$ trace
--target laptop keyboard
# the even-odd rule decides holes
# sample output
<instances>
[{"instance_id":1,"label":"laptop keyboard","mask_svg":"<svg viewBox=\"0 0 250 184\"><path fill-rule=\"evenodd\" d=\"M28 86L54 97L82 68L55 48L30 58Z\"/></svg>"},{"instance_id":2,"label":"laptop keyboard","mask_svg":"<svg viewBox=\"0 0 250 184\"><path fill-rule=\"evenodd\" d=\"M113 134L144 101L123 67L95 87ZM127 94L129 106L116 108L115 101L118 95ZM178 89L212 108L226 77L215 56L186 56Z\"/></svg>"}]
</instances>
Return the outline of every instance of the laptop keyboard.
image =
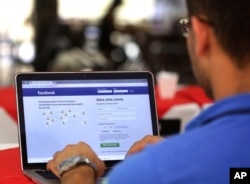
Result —
<instances>
[{"instance_id":1,"label":"laptop keyboard","mask_svg":"<svg viewBox=\"0 0 250 184\"><path fill-rule=\"evenodd\" d=\"M59 178L50 171L49 171L43 170L45 171L37 171L35 172L47 179L57 179Z\"/></svg>"}]
</instances>

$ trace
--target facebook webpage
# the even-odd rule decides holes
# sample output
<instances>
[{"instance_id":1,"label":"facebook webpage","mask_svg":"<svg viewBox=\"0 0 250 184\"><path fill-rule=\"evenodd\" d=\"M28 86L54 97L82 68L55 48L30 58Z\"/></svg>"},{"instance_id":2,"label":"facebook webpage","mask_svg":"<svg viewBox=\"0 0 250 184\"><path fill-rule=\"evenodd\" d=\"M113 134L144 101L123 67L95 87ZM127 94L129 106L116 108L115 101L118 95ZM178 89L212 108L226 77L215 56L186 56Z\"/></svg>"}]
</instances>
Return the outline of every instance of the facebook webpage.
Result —
<instances>
[{"instance_id":1,"label":"facebook webpage","mask_svg":"<svg viewBox=\"0 0 250 184\"><path fill-rule=\"evenodd\" d=\"M131 80L119 82L114 80L104 81L95 81L86 82L78 81L41 81L23 81L23 96L25 119L25 125L27 149L28 163L40 163L47 162L52 157L55 152L62 149L68 144L74 144L80 141L87 142L102 160L122 160L132 144L146 135L153 135L152 128L148 85L146 80Z\"/></svg>"}]
</instances>

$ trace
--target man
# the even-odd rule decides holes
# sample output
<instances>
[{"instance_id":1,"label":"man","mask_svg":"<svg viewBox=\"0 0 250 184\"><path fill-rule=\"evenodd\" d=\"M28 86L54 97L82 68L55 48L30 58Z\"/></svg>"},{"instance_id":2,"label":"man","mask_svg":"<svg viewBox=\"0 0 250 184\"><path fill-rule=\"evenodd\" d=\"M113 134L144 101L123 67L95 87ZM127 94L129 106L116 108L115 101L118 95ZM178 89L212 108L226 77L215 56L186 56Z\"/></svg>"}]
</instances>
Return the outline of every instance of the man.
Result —
<instances>
[{"instance_id":1,"label":"man","mask_svg":"<svg viewBox=\"0 0 250 184\"><path fill-rule=\"evenodd\" d=\"M134 154L128 157L123 162L117 165L107 177L106 183L112 184L167 183L229 183L229 176L230 168L239 167L250 167L250 76L250 24L248 23L250 19L250 0L186 0L189 14L188 20L184 21L187 38L187 43L194 73L199 83L217 102L201 114L187 125L186 133L168 138L165 141L158 137L147 137L133 145L127 155ZM81 155L88 158L92 164L83 164L73 167L62 174L61 179L61 183L95 183L95 177L101 176L104 170L104 166L103 162L99 160L89 146L84 143L78 143L80 144L67 146L63 151L56 153L53 160L49 161L47 168L59 176L58 166L65 160L76 155Z\"/></svg>"}]
</instances>

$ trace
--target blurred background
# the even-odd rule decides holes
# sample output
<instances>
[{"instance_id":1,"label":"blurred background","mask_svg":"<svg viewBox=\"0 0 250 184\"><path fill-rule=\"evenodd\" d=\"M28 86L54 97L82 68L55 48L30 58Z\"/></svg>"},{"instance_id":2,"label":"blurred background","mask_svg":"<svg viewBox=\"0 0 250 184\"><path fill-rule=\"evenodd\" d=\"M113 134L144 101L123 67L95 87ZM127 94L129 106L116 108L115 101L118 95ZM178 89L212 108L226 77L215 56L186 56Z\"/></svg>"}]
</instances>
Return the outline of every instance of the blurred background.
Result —
<instances>
[{"instance_id":1,"label":"blurred background","mask_svg":"<svg viewBox=\"0 0 250 184\"><path fill-rule=\"evenodd\" d=\"M0 86L8 86L13 84L13 78L16 72L45 71L77 71L84 70L107 71L150 70L155 76L162 70L179 73L179 83L186 84L196 84L192 71L188 56L185 38L181 35L178 23L179 19L185 17L187 13L184 0L100 0L0 0Z\"/></svg>"}]
</instances>

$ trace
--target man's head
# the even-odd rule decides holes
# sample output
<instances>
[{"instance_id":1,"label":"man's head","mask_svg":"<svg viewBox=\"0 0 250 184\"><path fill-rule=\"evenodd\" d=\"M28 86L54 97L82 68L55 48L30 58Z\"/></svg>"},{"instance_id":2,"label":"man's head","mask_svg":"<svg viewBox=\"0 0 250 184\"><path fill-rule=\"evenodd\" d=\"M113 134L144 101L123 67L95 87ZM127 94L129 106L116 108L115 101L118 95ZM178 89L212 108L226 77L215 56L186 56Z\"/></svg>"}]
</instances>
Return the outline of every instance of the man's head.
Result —
<instances>
[{"instance_id":1,"label":"man's head","mask_svg":"<svg viewBox=\"0 0 250 184\"><path fill-rule=\"evenodd\" d=\"M238 66L244 66L245 62L249 61L250 55L250 1L248 0L187 0L187 4L189 15L189 17L196 16L200 18L204 18L212 26L216 36L223 49L232 57L236 60Z\"/></svg>"},{"instance_id":2,"label":"man's head","mask_svg":"<svg viewBox=\"0 0 250 184\"><path fill-rule=\"evenodd\" d=\"M236 68L242 68L247 65L250 66L250 22L249 24L250 16L250 0L187 0L188 16L190 20L190 29L188 41L189 52L192 62L194 72L198 81L208 92L212 92L211 77L214 67L212 68L210 63L206 61L211 59L210 55L214 55L213 58L215 60L215 56L221 53L228 56ZM219 59L215 62L221 62Z\"/></svg>"}]
</instances>

